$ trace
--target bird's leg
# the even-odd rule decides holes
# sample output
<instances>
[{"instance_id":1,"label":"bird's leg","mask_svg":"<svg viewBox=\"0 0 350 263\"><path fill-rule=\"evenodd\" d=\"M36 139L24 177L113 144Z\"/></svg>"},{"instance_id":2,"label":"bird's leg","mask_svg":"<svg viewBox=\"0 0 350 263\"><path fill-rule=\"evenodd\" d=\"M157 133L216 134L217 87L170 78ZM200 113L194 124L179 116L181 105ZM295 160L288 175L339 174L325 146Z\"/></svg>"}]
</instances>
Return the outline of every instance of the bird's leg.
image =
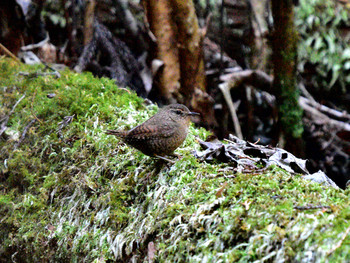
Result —
<instances>
[{"instance_id":1,"label":"bird's leg","mask_svg":"<svg viewBox=\"0 0 350 263\"><path fill-rule=\"evenodd\" d=\"M179 159L179 160L183 158L181 155L174 153L173 153L168 156L174 157Z\"/></svg>"},{"instance_id":2,"label":"bird's leg","mask_svg":"<svg viewBox=\"0 0 350 263\"><path fill-rule=\"evenodd\" d=\"M154 156L160 159L170 163L175 164L175 161L169 159L165 157L157 155Z\"/></svg>"}]
</instances>

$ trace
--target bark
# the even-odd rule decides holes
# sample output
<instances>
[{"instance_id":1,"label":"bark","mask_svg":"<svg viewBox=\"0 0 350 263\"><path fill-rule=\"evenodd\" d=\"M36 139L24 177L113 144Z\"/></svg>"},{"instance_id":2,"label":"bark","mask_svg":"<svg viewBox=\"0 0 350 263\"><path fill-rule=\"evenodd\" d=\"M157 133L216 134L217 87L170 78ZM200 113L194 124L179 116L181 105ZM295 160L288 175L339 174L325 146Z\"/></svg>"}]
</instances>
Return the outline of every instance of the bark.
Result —
<instances>
[{"instance_id":1,"label":"bark","mask_svg":"<svg viewBox=\"0 0 350 263\"><path fill-rule=\"evenodd\" d=\"M270 0L251 0L252 15L253 17L252 25L254 32L254 45L252 45L251 60L251 67L255 69L266 71L270 70L270 61L271 51L268 45L268 39L266 38L268 30L266 15L270 13L267 9L268 7L267 2Z\"/></svg>"},{"instance_id":2,"label":"bark","mask_svg":"<svg viewBox=\"0 0 350 263\"><path fill-rule=\"evenodd\" d=\"M168 0L151 0L143 2L144 4L151 31L156 38L156 58L164 62L164 66L155 81L158 82L158 86L153 88L160 90L161 98L167 103L176 101L186 105L201 114L203 120L210 126L216 125L213 108L214 100L206 93L206 84L202 45L203 36L202 31L199 27L195 11L194 5L192 1Z\"/></svg>"},{"instance_id":3,"label":"bark","mask_svg":"<svg viewBox=\"0 0 350 263\"><path fill-rule=\"evenodd\" d=\"M203 121L212 127L217 125L214 114L213 106L214 102L213 98L208 95L206 91L206 77L204 65L203 42L203 35L202 31L199 27L194 5L192 1L174 0L170 0L173 8L173 18L177 26L180 69L181 76L180 81L181 85L179 101L185 104L201 114Z\"/></svg>"},{"instance_id":4,"label":"bark","mask_svg":"<svg viewBox=\"0 0 350 263\"><path fill-rule=\"evenodd\" d=\"M94 12L96 3L95 0L89 0L87 1L86 2L85 10L84 27L84 46L86 45L92 40L94 31Z\"/></svg>"},{"instance_id":5,"label":"bark","mask_svg":"<svg viewBox=\"0 0 350 263\"><path fill-rule=\"evenodd\" d=\"M173 99L173 94L178 92L180 85L179 81L180 79L180 70L176 34L176 27L171 17L172 9L169 0L151 0L147 1L144 1L145 8L150 28L155 37L156 37L155 58L164 62L164 66L162 70L158 75L158 79L154 80L158 83L156 88L159 90L162 99L169 102Z\"/></svg>"},{"instance_id":6,"label":"bark","mask_svg":"<svg viewBox=\"0 0 350 263\"><path fill-rule=\"evenodd\" d=\"M189 105L193 94L196 89L205 91L206 86L202 45L202 36L195 11L194 5L192 1L175 0L171 0L174 13L173 12L174 19L178 28L179 54L181 77L181 94L184 96L185 104Z\"/></svg>"},{"instance_id":7,"label":"bark","mask_svg":"<svg viewBox=\"0 0 350 263\"><path fill-rule=\"evenodd\" d=\"M294 26L294 17L293 0L288 0L282 1L276 0L272 0L272 12L274 20L273 47L274 80L273 85L273 89L277 99L278 107L279 140L280 146L284 147L296 154L301 155L303 152L303 148L301 138L303 130L302 119L302 112L298 102L299 95L297 87L296 75L297 45L297 33Z\"/></svg>"}]
</instances>

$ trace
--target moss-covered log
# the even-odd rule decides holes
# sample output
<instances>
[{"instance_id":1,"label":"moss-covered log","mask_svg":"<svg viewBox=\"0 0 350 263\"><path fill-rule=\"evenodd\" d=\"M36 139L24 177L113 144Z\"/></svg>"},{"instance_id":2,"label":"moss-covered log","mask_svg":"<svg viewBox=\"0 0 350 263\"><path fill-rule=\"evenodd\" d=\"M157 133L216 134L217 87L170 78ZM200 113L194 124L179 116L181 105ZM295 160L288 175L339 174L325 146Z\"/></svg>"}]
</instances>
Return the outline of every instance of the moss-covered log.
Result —
<instances>
[{"instance_id":1,"label":"moss-covered log","mask_svg":"<svg viewBox=\"0 0 350 263\"><path fill-rule=\"evenodd\" d=\"M96 79L90 74L80 74L63 71L59 80L51 76L29 77L18 75L19 71L36 72L44 67L19 65L11 60L1 58L0 63L0 121L9 116L5 132L0 140L0 262L127 262L133 259L140 262L154 261L161 262L250 262L258 260L297 262L308 260L336 262L346 262L350 255L349 223L350 213L350 192L327 187L304 180L301 176L293 176L274 166L262 174L236 174L228 164L199 162L190 152L198 146L194 136L204 139L209 133L203 129L190 128L190 133L184 144L176 152L182 156L173 166L160 166L158 161L146 156L103 133L110 128L129 128L146 119L157 110L155 105L148 106L133 93L115 86L114 81L106 79ZM25 130L28 129L21 143L17 144ZM18 100L18 106L9 114Z\"/></svg>"}]
</instances>

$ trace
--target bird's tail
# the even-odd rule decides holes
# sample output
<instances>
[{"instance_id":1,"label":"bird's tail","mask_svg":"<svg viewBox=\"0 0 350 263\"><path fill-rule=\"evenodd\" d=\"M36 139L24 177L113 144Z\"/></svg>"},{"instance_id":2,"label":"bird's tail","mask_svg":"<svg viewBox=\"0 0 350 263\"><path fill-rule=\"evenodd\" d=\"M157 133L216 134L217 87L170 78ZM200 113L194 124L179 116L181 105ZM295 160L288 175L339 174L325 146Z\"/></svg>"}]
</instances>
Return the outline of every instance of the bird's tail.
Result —
<instances>
[{"instance_id":1,"label":"bird's tail","mask_svg":"<svg viewBox=\"0 0 350 263\"><path fill-rule=\"evenodd\" d=\"M108 131L107 129L106 134L110 135L114 135L120 138L124 138L126 136L127 132L125 131L109 130Z\"/></svg>"}]
</instances>

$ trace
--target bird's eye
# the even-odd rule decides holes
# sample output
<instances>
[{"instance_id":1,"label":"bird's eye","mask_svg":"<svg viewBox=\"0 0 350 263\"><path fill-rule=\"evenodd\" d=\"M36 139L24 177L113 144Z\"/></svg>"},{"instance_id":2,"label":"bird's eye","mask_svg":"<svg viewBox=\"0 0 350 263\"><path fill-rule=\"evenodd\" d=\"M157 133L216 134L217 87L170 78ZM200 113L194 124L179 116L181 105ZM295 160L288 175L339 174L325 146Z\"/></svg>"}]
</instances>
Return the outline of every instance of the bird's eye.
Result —
<instances>
[{"instance_id":1,"label":"bird's eye","mask_svg":"<svg viewBox=\"0 0 350 263\"><path fill-rule=\"evenodd\" d=\"M182 115L184 113L180 110L176 110L175 113L179 115Z\"/></svg>"}]
</instances>

